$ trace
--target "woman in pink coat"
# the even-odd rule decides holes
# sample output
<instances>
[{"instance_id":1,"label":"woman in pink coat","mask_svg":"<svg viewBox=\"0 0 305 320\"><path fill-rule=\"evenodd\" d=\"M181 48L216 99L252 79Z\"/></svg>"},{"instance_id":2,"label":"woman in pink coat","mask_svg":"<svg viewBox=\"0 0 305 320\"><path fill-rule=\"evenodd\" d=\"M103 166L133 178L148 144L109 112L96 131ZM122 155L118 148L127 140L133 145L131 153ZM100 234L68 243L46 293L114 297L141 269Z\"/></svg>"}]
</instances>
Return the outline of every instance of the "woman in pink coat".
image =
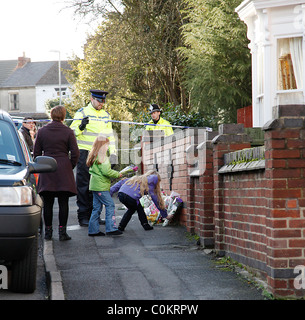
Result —
<instances>
[{"instance_id":1,"label":"woman in pink coat","mask_svg":"<svg viewBox=\"0 0 305 320\"><path fill-rule=\"evenodd\" d=\"M52 225L54 199L58 197L59 211L59 241L72 239L67 235L66 231L69 209L68 205L69 197L76 195L77 192L73 169L76 165L79 157L79 151L74 133L70 128L63 124L66 114L66 109L62 106L57 106L51 109L51 115L52 121L40 129L38 131L34 146L34 158L41 155L53 157L57 162L57 171L50 173L45 173L39 174L38 185L38 193L42 196L44 203L44 209L43 213L45 225L45 239L50 240L53 232Z\"/></svg>"}]
</instances>

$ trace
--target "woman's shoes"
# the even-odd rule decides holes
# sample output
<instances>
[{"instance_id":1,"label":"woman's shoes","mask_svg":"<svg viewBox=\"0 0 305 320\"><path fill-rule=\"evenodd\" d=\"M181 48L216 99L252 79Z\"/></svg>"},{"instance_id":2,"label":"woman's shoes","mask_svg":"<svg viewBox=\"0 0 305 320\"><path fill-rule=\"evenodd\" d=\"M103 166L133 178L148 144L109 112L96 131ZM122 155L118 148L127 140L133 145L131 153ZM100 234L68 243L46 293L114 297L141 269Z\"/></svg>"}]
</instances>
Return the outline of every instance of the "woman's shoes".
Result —
<instances>
[{"instance_id":1,"label":"woman's shoes","mask_svg":"<svg viewBox=\"0 0 305 320\"><path fill-rule=\"evenodd\" d=\"M59 241L62 241L71 240L71 238L66 232L66 226L59 226Z\"/></svg>"},{"instance_id":2,"label":"woman's shoes","mask_svg":"<svg viewBox=\"0 0 305 320\"><path fill-rule=\"evenodd\" d=\"M71 238L66 232L66 226L59 226L58 232L59 234L59 241L62 241L71 240ZM53 230L52 226L46 226L45 229L45 234L44 239L47 240L52 240Z\"/></svg>"},{"instance_id":3,"label":"woman's shoes","mask_svg":"<svg viewBox=\"0 0 305 320\"><path fill-rule=\"evenodd\" d=\"M53 231L52 226L46 226L45 229L45 234L44 239L47 240L51 240L52 238Z\"/></svg>"},{"instance_id":4,"label":"woman's shoes","mask_svg":"<svg viewBox=\"0 0 305 320\"><path fill-rule=\"evenodd\" d=\"M98 236L105 236L105 233L104 233L100 231L99 233L95 234L89 234L87 235L93 237Z\"/></svg>"}]
</instances>

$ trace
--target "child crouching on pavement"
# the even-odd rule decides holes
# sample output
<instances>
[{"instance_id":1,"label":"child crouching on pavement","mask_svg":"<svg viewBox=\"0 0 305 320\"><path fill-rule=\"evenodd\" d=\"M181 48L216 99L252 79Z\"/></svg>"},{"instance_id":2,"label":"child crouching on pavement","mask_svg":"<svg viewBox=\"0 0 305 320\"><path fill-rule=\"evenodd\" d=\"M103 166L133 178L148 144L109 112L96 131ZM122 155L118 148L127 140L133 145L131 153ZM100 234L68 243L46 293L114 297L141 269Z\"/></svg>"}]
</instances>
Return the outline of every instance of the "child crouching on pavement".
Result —
<instances>
[{"instance_id":1,"label":"child crouching on pavement","mask_svg":"<svg viewBox=\"0 0 305 320\"><path fill-rule=\"evenodd\" d=\"M168 216L163 199L161 194L161 190L160 186L161 178L157 172L151 170L146 173L140 176L135 176L129 179L123 179L115 184L110 189L110 194L118 192L118 197L121 203L122 203L128 208L122 219L119 225L119 230L124 231L133 214L137 211L140 222L144 230L151 230L154 228L149 225L145 212L139 200L145 194L149 194L158 209L163 218L171 219L172 215Z\"/></svg>"},{"instance_id":2,"label":"child crouching on pavement","mask_svg":"<svg viewBox=\"0 0 305 320\"><path fill-rule=\"evenodd\" d=\"M105 227L107 235L119 235L123 233L117 228L115 218L115 206L112 198L110 192L111 179L122 177L122 175L117 171L111 169L111 165L109 159L106 154L109 146L109 140L103 136L98 136L95 140L91 151L89 152L86 163L89 168L90 178L89 189L93 194L93 208L89 222L88 231L88 236L105 236L105 234L99 230L99 220L100 214L104 204L106 209L105 218Z\"/></svg>"}]
</instances>

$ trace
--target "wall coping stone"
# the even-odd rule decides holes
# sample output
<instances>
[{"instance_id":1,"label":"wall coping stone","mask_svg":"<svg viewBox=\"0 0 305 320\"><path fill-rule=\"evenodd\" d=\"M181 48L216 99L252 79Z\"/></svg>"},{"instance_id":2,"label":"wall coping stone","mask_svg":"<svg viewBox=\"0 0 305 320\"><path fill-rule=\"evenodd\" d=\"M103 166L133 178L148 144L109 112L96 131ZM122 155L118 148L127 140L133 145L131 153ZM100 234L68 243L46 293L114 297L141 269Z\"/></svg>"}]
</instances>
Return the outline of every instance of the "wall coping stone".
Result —
<instances>
[{"instance_id":1,"label":"wall coping stone","mask_svg":"<svg viewBox=\"0 0 305 320\"><path fill-rule=\"evenodd\" d=\"M301 117L305 117L305 105L303 104L294 104L292 105L282 105L274 106L272 110L273 119L281 118L286 117L295 117L299 118Z\"/></svg>"},{"instance_id":2,"label":"wall coping stone","mask_svg":"<svg viewBox=\"0 0 305 320\"><path fill-rule=\"evenodd\" d=\"M238 164L232 165L226 165L220 168L218 171L219 174L230 173L239 172L244 171L257 170L265 169L265 160L258 160L256 161L246 162Z\"/></svg>"},{"instance_id":3,"label":"wall coping stone","mask_svg":"<svg viewBox=\"0 0 305 320\"><path fill-rule=\"evenodd\" d=\"M265 169L265 149L264 145L259 147L242 149L237 151L224 154L224 161L225 165L221 167L218 171L218 173L225 173L245 171L254 170Z\"/></svg>"}]
</instances>

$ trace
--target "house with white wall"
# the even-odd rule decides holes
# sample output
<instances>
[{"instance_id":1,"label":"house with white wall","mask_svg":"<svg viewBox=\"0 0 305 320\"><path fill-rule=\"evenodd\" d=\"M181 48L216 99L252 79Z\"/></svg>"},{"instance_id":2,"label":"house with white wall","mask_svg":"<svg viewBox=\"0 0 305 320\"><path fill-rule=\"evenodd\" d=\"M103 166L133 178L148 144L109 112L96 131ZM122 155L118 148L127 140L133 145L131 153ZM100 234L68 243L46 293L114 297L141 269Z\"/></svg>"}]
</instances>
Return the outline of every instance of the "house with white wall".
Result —
<instances>
[{"instance_id":1,"label":"house with white wall","mask_svg":"<svg viewBox=\"0 0 305 320\"><path fill-rule=\"evenodd\" d=\"M47 111L45 108L45 104L47 100L59 97L61 91L62 98L69 98L72 94L70 86L65 76L64 71L66 69L71 69L67 61L61 61L61 76L59 82L59 76L58 61L31 62L30 58L20 57L14 71L9 74L7 78L0 83L0 108L8 112L13 116L23 117L26 116L31 116L36 119L47 118ZM3 61L1 65L6 65Z\"/></svg>"},{"instance_id":2,"label":"house with white wall","mask_svg":"<svg viewBox=\"0 0 305 320\"><path fill-rule=\"evenodd\" d=\"M261 127L268 121L277 116L273 114L273 107L281 105L289 105L293 108L296 105L305 105L305 47L304 43L305 39L305 0L245 0L235 9L239 16L247 25L248 29L247 35L250 41L249 48L252 55L252 81L253 127Z\"/></svg>"}]
</instances>

